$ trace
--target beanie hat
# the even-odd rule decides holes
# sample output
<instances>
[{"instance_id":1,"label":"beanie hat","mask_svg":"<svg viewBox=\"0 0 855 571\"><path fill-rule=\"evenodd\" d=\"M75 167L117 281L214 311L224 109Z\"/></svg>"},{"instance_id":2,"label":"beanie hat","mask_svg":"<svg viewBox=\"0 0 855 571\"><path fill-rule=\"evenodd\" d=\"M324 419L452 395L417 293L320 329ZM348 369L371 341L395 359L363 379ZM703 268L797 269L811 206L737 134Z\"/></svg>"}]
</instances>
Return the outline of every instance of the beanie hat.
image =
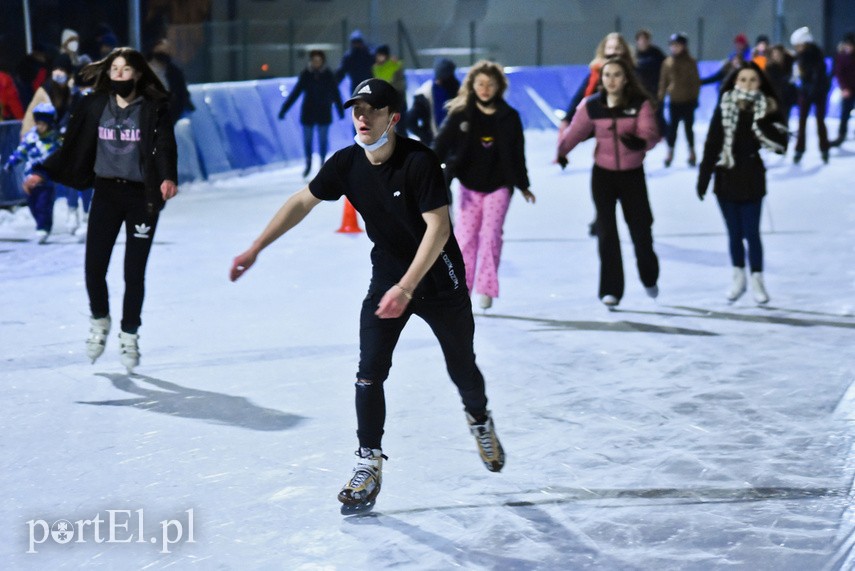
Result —
<instances>
[{"instance_id":1,"label":"beanie hat","mask_svg":"<svg viewBox=\"0 0 855 571\"><path fill-rule=\"evenodd\" d=\"M742 33L740 33L736 35L734 39L734 43L737 44L748 45L748 40L746 35Z\"/></svg>"},{"instance_id":2,"label":"beanie hat","mask_svg":"<svg viewBox=\"0 0 855 571\"><path fill-rule=\"evenodd\" d=\"M375 49L375 54L380 54L384 55L388 57L390 54L390 48L388 44L382 44Z\"/></svg>"},{"instance_id":3,"label":"beanie hat","mask_svg":"<svg viewBox=\"0 0 855 571\"><path fill-rule=\"evenodd\" d=\"M434 75L436 79L443 80L451 78L454 74L456 69L454 62L446 58L438 58L434 64Z\"/></svg>"},{"instance_id":4,"label":"beanie hat","mask_svg":"<svg viewBox=\"0 0 855 571\"><path fill-rule=\"evenodd\" d=\"M356 29L351 33L349 38L351 42L360 41L360 42L364 41L364 38L362 33L360 29Z\"/></svg>"},{"instance_id":5,"label":"beanie hat","mask_svg":"<svg viewBox=\"0 0 855 571\"><path fill-rule=\"evenodd\" d=\"M813 42L813 37L808 27L806 26L798 29L793 32L790 38L790 43L794 46L801 44Z\"/></svg>"},{"instance_id":6,"label":"beanie hat","mask_svg":"<svg viewBox=\"0 0 855 571\"><path fill-rule=\"evenodd\" d=\"M71 29L63 29L61 36L61 46L65 46L66 43L72 38L79 38L78 34L75 30Z\"/></svg>"},{"instance_id":7,"label":"beanie hat","mask_svg":"<svg viewBox=\"0 0 855 571\"><path fill-rule=\"evenodd\" d=\"M669 39L669 43L678 43L684 46L688 45L688 37L684 32L679 32L671 35Z\"/></svg>"},{"instance_id":8,"label":"beanie hat","mask_svg":"<svg viewBox=\"0 0 855 571\"><path fill-rule=\"evenodd\" d=\"M36 105L33 110L33 116L35 121L42 121L51 125L53 125L56 119L55 113L55 109L53 105L45 102Z\"/></svg>"}]
</instances>

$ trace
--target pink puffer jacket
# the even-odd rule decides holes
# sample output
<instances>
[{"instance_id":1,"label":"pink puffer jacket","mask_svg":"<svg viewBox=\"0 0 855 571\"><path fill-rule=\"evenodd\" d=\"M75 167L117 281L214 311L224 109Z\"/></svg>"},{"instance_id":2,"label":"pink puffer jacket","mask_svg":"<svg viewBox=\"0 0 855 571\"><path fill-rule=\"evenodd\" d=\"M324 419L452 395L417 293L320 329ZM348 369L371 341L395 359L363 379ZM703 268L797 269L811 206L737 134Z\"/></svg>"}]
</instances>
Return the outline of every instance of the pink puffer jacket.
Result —
<instances>
[{"instance_id":1,"label":"pink puffer jacket","mask_svg":"<svg viewBox=\"0 0 855 571\"><path fill-rule=\"evenodd\" d=\"M604 169L620 171L631 170L641 167L647 151L654 147L661 138L651 103L647 99L628 102L625 106L608 108L601 94L598 93L584 99L579 105L570 125L560 134L558 142L558 156L563 157L577 145L588 138L593 134L597 142L594 156L595 164ZM632 150L620 138L624 135L630 135L640 138L637 150Z\"/></svg>"}]
</instances>

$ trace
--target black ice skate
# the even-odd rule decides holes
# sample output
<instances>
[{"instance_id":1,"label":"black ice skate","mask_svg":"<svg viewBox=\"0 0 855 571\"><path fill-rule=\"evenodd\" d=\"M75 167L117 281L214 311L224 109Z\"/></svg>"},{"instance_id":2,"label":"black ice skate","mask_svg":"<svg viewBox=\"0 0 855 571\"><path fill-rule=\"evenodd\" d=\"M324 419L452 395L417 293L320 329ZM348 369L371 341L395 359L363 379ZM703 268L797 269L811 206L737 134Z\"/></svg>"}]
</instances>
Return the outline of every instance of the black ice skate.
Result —
<instances>
[{"instance_id":1,"label":"black ice skate","mask_svg":"<svg viewBox=\"0 0 855 571\"><path fill-rule=\"evenodd\" d=\"M377 496L381 488L382 480L382 461L387 458L380 449L362 448L356 451L358 459L350 479L338 494L338 499L342 504L341 511L342 515L351 515L370 512L373 507Z\"/></svg>"}]
</instances>

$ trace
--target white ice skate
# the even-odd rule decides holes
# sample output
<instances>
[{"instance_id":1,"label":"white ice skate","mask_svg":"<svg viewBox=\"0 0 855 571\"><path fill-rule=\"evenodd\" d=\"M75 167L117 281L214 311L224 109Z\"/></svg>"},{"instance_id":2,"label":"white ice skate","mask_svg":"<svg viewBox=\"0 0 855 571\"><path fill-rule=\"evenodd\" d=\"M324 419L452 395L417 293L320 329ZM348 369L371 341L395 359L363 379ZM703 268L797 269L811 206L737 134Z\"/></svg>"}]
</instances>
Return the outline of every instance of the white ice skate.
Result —
<instances>
[{"instance_id":1,"label":"white ice skate","mask_svg":"<svg viewBox=\"0 0 855 571\"><path fill-rule=\"evenodd\" d=\"M344 515L351 515L361 513L366 513L372 509L382 484L382 461L387 458L380 449L372 449L363 447L355 452L358 458L351 477L338 494L338 500L343 504L340 512Z\"/></svg>"},{"instance_id":2,"label":"white ice skate","mask_svg":"<svg viewBox=\"0 0 855 571\"><path fill-rule=\"evenodd\" d=\"M611 309L615 307L620 303L616 296L610 295L606 295L601 298L601 302L605 305Z\"/></svg>"},{"instance_id":3,"label":"white ice skate","mask_svg":"<svg viewBox=\"0 0 855 571\"><path fill-rule=\"evenodd\" d=\"M111 326L111 320L110 315L102 318L98 318L90 317L90 327L89 336L86 342L87 348L87 354L93 364L104 352L106 342Z\"/></svg>"},{"instance_id":4,"label":"white ice skate","mask_svg":"<svg viewBox=\"0 0 855 571\"><path fill-rule=\"evenodd\" d=\"M490 308L492 305L493 298L489 296L484 294L480 294L478 298L480 308L485 310Z\"/></svg>"},{"instance_id":5,"label":"white ice skate","mask_svg":"<svg viewBox=\"0 0 855 571\"><path fill-rule=\"evenodd\" d=\"M745 293L746 289L746 276L745 269L740 267L733 267L733 275L731 287L727 295L727 299L732 302L735 301Z\"/></svg>"},{"instance_id":6,"label":"white ice skate","mask_svg":"<svg viewBox=\"0 0 855 571\"><path fill-rule=\"evenodd\" d=\"M762 272L753 272L751 275L751 282L753 297L757 303L762 304L768 303L770 298L765 288Z\"/></svg>"},{"instance_id":7,"label":"white ice skate","mask_svg":"<svg viewBox=\"0 0 855 571\"><path fill-rule=\"evenodd\" d=\"M81 221L80 220L79 210L76 208L70 208L67 215L66 224L67 229L69 234L74 235L77 230L80 226Z\"/></svg>"},{"instance_id":8,"label":"white ice skate","mask_svg":"<svg viewBox=\"0 0 855 571\"><path fill-rule=\"evenodd\" d=\"M140 354L138 346L139 335L122 331L119 333L120 347L120 355L122 364L126 367L129 374L133 373L133 369L139 365Z\"/></svg>"},{"instance_id":9,"label":"white ice skate","mask_svg":"<svg viewBox=\"0 0 855 571\"><path fill-rule=\"evenodd\" d=\"M36 240L38 244L45 244L47 241L49 236L49 232L45 230L37 230L36 233Z\"/></svg>"}]
</instances>

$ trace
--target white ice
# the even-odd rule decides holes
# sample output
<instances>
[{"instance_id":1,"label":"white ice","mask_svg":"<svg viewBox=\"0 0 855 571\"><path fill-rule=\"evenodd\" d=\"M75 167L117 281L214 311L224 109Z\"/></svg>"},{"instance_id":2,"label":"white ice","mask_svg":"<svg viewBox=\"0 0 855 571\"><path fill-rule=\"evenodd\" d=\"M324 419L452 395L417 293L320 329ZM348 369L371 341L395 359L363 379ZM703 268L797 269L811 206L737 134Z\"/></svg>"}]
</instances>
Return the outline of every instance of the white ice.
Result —
<instances>
[{"instance_id":1,"label":"white ice","mask_svg":"<svg viewBox=\"0 0 855 571\"><path fill-rule=\"evenodd\" d=\"M84 352L88 312L83 275L83 246L63 232L62 202L57 202L57 232L46 246L34 244L32 223L23 209L0 220L0 380L4 394L0 406L0 560L4 569L425 569L788 570L852 569L855 390L855 205L852 182L855 144L849 142L822 165L813 135L802 164L767 155L769 190L763 217L769 307L757 307L749 293L731 306L724 300L731 273L724 227L713 196L699 203L681 136L674 166L663 168L664 144L651 151L647 163L656 250L661 262L660 298L654 302L643 294L625 227L621 227L628 288L617 312L609 312L597 301L597 243L586 234L592 211L589 187L591 142L572 152L566 173L553 164L554 132L527 132L527 158L537 205L514 198L505 229L500 296L488 312L477 311L475 344L499 434L509 457L501 474L488 473L480 462L436 342L425 324L413 318L400 341L389 381L384 483L373 517L342 518L335 495L350 473L356 446L352 387L358 354L358 312L369 278L369 241L362 235L338 235L342 204L321 205L300 226L271 246L238 284L226 279L231 259L248 245L288 195L302 186L300 166L186 187L162 214L148 271L138 374L129 377L119 363L115 326L103 358L91 366ZM116 509L115 541L96 542L91 524L66 545L45 537L35 521L104 519ZM118 246L109 275L114 319L121 313L123 246ZM161 520L183 520L183 540L162 553ZM193 510L193 544L187 540L187 510ZM707 128L698 125L699 149Z\"/></svg>"}]
</instances>

